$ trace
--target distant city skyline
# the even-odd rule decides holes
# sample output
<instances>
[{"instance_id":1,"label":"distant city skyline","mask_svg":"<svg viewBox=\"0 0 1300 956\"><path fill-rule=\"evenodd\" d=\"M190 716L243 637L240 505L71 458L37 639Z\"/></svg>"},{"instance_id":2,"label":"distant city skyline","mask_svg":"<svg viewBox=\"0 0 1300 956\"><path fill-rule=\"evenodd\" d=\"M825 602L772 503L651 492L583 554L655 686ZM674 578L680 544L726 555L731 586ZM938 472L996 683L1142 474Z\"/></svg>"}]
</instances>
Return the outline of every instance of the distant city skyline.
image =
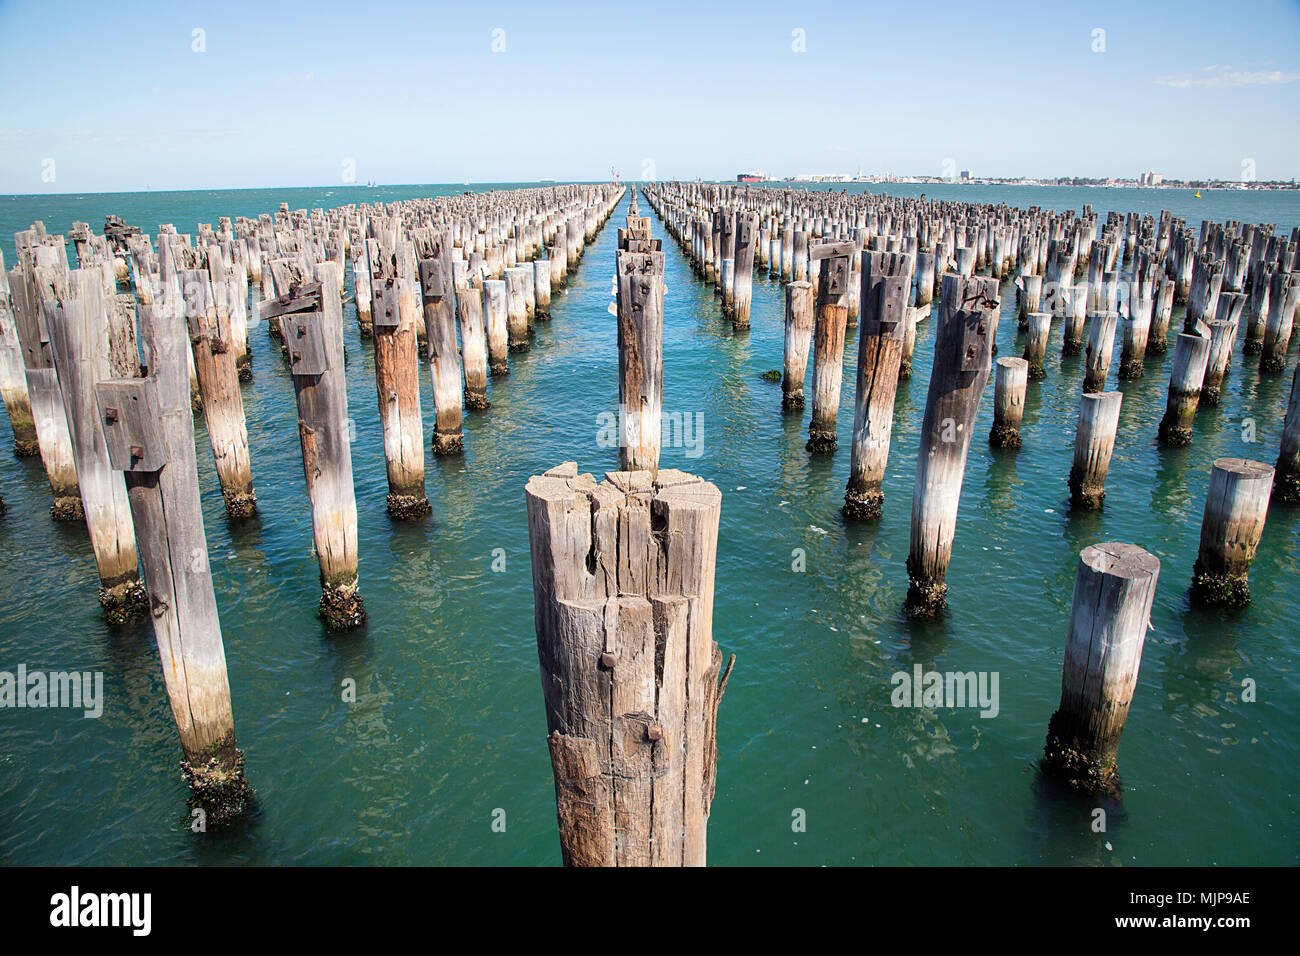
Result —
<instances>
[{"instance_id":1,"label":"distant city skyline","mask_svg":"<svg viewBox=\"0 0 1300 956\"><path fill-rule=\"evenodd\" d=\"M1294 104L1300 81L1300 5L1282 0L1246 0L1229 15L1208 0L1142 5L1106 1L1068 9L1015 2L973 16L967 6L938 1L923 8L834 3L748 3L744 15L666 0L651 9L584 2L430 7L408 2L360 7L354 4L167 6L146 13L86 2L0 0L0 192L24 194L426 183L603 180L687 179L732 180L741 172L763 169L776 178L810 174L952 177L1134 179L1153 170L1168 180L1285 181L1300 177L1300 129Z\"/></svg>"}]
</instances>

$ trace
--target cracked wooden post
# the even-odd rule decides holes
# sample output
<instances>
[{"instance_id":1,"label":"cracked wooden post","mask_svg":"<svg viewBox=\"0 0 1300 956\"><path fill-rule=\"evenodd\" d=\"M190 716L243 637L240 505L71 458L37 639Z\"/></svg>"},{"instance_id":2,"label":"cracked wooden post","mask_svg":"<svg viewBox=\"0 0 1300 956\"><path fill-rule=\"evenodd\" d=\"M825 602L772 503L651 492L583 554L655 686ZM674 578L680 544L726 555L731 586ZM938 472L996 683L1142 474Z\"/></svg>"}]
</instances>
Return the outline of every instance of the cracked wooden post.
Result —
<instances>
[{"instance_id":1,"label":"cracked wooden post","mask_svg":"<svg viewBox=\"0 0 1300 956\"><path fill-rule=\"evenodd\" d=\"M112 468L123 472L166 690L183 751L182 768L196 802L204 809L208 826L219 826L245 813L253 795L244 778L243 754L237 747L226 662L202 516L189 385L189 346L183 302L171 295L142 308L141 331L150 357L148 378L107 379L98 383L95 390L105 443Z\"/></svg>"},{"instance_id":2,"label":"cracked wooden post","mask_svg":"<svg viewBox=\"0 0 1300 956\"><path fill-rule=\"evenodd\" d=\"M1041 380L1046 378L1044 364L1050 336L1053 315L1049 312L1030 311L1024 315L1024 326L1026 330L1026 342L1023 358L1027 364L1027 380Z\"/></svg>"},{"instance_id":3,"label":"cracked wooden post","mask_svg":"<svg viewBox=\"0 0 1300 956\"><path fill-rule=\"evenodd\" d=\"M1099 392L1103 390L1107 378L1114 349L1114 342L1118 321L1118 313L1113 311L1090 312L1088 320L1088 338L1085 356L1085 373L1083 387L1085 393Z\"/></svg>"},{"instance_id":4,"label":"cracked wooden post","mask_svg":"<svg viewBox=\"0 0 1300 956\"><path fill-rule=\"evenodd\" d=\"M904 609L910 617L934 617L946 604L946 571L950 561L964 471L978 406L992 367L992 325L999 308L997 279L978 277L966 278L950 273L944 276L935 340L935 350L922 425L912 509L908 563L909 587Z\"/></svg>"},{"instance_id":5,"label":"cracked wooden post","mask_svg":"<svg viewBox=\"0 0 1300 956\"><path fill-rule=\"evenodd\" d=\"M1119 788L1115 771L1118 747L1137 682L1143 646L1150 619L1160 565L1159 559L1136 545L1114 542L1091 545L1081 552L1076 574L1064 655L1060 704L1049 722L1042 769L1085 791L1113 791Z\"/></svg>"},{"instance_id":6,"label":"cracked wooden post","mask_svg":"<svg viewBox=\"0 0 1300 956\"><path fill-rule=\"evenodd\" d=\"M1291 504L1300 503L1300 364L1294 370L1288 406L1285 416L1280 444L1279 456L1277 460L1272 494L1274 499Z\"/></svg>"},{"instance_id":7,"label":"cracked wooden post","mask_svg":"<svg viewBox=\"0 0 1300 956\"><path fill-rule=\"evenodd\" d=\"M27 388L22 348L11 302L9 274L5 271L3 253L0 250L0 392L9 418L14 439L13 453L18 457L33 457L39 454L39 445Z\"/></svg>"},{"instance_id":8,"label":"cracked wooden post","mask_svg":"<svg viewBox=\"0 0 1300 956\"><path fill-rule=\"evenodd\" d=\"M185 315L206 426L227 513L232 518L250 517L256 510L256 498L253 486L245 415L239 384L239 374L228 314L223 316L218 308L209 272L205 270L182 270L180 276L184 289Z\"/></svg>"},{"instance_id":9,"label":"cracked wooden post","mask_svg":"<svg viewBox=\"0 0 1300 956\"><path fill-rule=\"evenodd\" d=\"M320 569L321 595L319 610L326 627L337 630L362 625L366 616L358 585L357 513L354 495L342 336L341 277L334 262L317 263L313 276L296 273L287 285L290 311L280 313L299 412L299 431L306 483L311 503L314 543ZM276 276L277 291L285 287Z\"/></svg>"},{"instance_id":10,"label":"cracked wooden post","mask_svg":"<svg viewBox=\"0 0 1300 956\"><path fill-rule=\"evenodd\" d=\"M989 437L990 446L1005 448L1019 448L1022 443L1020 431L1023 416L1025 399L1032 366L1026 358L1002 357L996 360L994 418ZM1031 316L1045 315L1050 322L1050 313L1030 313Z\"/></svg>"},{"instance_id":11,"label":"cracked wooden post","mask_svg":"<svg viewBox=\"0 0 1300 956\"><path fill-rule=\"evenodd\" d=\"M657 473L661 447L663 306L665 260L663 251L638 252L621 250L616 253L619 374L619 416L621 425L620 460L623 471L648 470Z\"/></svg>"},{"instance_id":12,"label":"cracked wooden post","mask_svg":"<svg viewBox=\"0 0 1300 956\"><path fill-rule=\"evenodd\" d=\"M506 320L508 335L508 348L510 352L521 352L529 349L529 330L526 303L526 278L523 272L531 267L512 267L505 270L504 288L506 292Z\"/></svg>"},{"instance_id":13,"label":"cracked wooden post","mask_svg":"<svg viewBox=\"0 0 1300 956\"><path fill-rule=\"evenodd\" d=\"M364 339L373 335L373 294L371 284L371 272L368 254L368 241L363 240L355 243L351 255L354 289L354 296L357 314L359 335Z\"/></svg>"},{"instance_id":14,"label":"cracked wooden post","mask_svg":"<svg viewBox=\"0 0 1300 956\"><path fill-rule=\"evenodd\" d=\"M1179 446L1191 444L1192 430L1209 355L1210 339L1181 332L1177 337L1168 390L1166 411L1159 425L1158 440L1163 444Z\"/></svg>"},{"instance_id":15,"label":"cracked wooden post","mask_svg":"<svg viewBox=\"0 0 1300 956\"><path fill-rule=\"evenodd\" d=\"M419 345L414 313L410 306L402 307L411 294L404 287L407 279L399 272L396 252L381 229L379 238L366 240L366 267L372 298L370 334L373 342L378 406L382 429L388 486L386 505L389 516L401 520L420 520L432 511L425 488L423 432L419 383Z\"/></svg>"},{"instance_id":16,"label":"cracked wooden post","mask_svg":"<svg viewBox=\"0 0 1300 956\"><path fill-rule=\"evenodd\" d=\"M1029 328L1029 314L1039 312L1042 292L1042 277L1035 275L1023 275L1016 279L1019 329L1024 330Z\"/></svg>"},{"instance_id":17,"label":"cracked wooden post","mask_svg":"<svg viewBox=\"0 0 1300 956\"><path fill-rule=\"evenodd\" d=\"M1120 379L1127 380L1134 380L1142 377L1144 373L1145 359L1151 328L1154 303L1152 298L1133 292L1127 301L1127 307L1123 322L1120 367L1118 373Z\"/></svg>"},{"instance_id":18,"label":"cracked wooden post","mask_svg":"<svg viewBox=\"0 0 1300 956\"><path fill-rule=\"evenodd\" d=\"M533 261L534 275L535 315L538 320L549 320L551 313L551 266L549 260L542 258Z\"/></svg>"},{"instance_id":19,"label":"cracked wooden post","mask_svg":"<svg viewBox=\"0 0 1300 956\"><path fill-rule=\"evenodd\" d=\"M96 383L115 376L110 363L109 325L100 269L80 269L70 273L68 287L62 298L43 302L43 317L66 416L85 519L100 580L99 598L108 622L117 624L141 618L147 609L146 593L139 574L134 530L126 486L121 474L111 466L95 394Z\"/></svg>"},{"instance_id":20,"label":"cracked wooden post","mask_svg":"<svg viewBox=\"0 0 1300 956\"><path fill-rule=\"evenodd\" d=\"M741 213L736 216L734 247L734 268L731 313L734 330L749 329L752 298L753 270L757 237L757 215L750 213Z\"/></svg>"},{"instance_id":21,"label":"cracked wooden post","mask_svg":"<svg viewBox=\"0 0 1300 956\"><path fill-rule=\"evenodd\" d=\"M1168 349L1168 332L1171 320L1174 301L1175 284L1172 278L1165 277L1160 280L1155 293L1150 330L1148 335L1147 350L1154 354L1165 354Z\"/></svg>"},{"instance_id":22,"label":"cracked wooden post","mask_svg":"<svg viewBox=\"0 0 1300 956\"><path fill-rule=\"evenodd\" d=\"M722 657L712 635L713 597L721 494L715 486L689 474L665 468L655 479L646 471L609 473L600 485L570 462L529 480L526 491L535 609L535 626L563 862L569 866L703 866L706 861L706 829L716 782L718 709L734 659L722 674Z\"/></svg>"},{"instance_id":23,"label":"cracked wooden post","mask_svg":"<svg viewBox=\"0 0 1300 956\"><path fill-rule=\"evenodd\" d=\"M1287 272L1275 272L1271 280L1269 296L1269 308L1261 346L1262 354L1259 367L1261 372L1280 372L1285 368L1286 355L1295 315L1300 299L1300 274Z\"/></svg>"},{"instance_id":24,"label":"cracked wooden post","mask_svg":"<svg viewBox=\"0 0 1300 956\"><path fill-rule=\"evenodd\" d=\"M1205 375L1199 400L1200 406L1213 406L1219 403L1221 389L1226 378L1235 344L1245 297L1242 293L1224 292L1219 295L1216 317L1208 322L1210 333L1210 346Z\"/></svg>"},{"instance_id":25,"label":"cracked wooden post","mask_svg":"<svg viewBox=\"0 0 1300 956\"><path fill-rule=\"evenodd\" d=\"M813 290L809 282L787 284L786 291L785 328L783 358L782 407L788 410L802 409L805 403L804 390L808 355L813 329Z\"/></svg>"},{"instance_id":26,"label":"cracked wooden post","mask_svg":"<svg viewBox=\"0 0 1300 956\"><path fill-rule=\"evenodd\" d=\"M481 410L489 407L487 396L487 349L483 310L483 293L481 288L468 286L456 292L456 306L464 371L464 403L467 408Z\"/></svg>"},{"instance_id":27,"label":"cracked wooden post","mask_svg":"<svg viewBox=\"0 0 1300 956\"><path fill-rule=\"evenodd\" d=\"M1072 356L1080 354L1083 350L1084 342L1083 338L1085 322L1087 317L1088 283L1084 282L1072 286L1059 287L1054 297L1054 311L1058 308L1063 316L1063 335L1062 356Z\"/></svg>"},{"instance_id":28,"label":"cracked wooden post","mask_svg":"<svg viewBox=\"0 0 1300 956\"><path fill-rule=\"evenodd\" d=\"M496 377L508 375L509 331L506 282L502 280L484 280L483 285L483 294L487 341L489 368L491 376Z\"/></svg>"},{"instance_id":29,"label":"cracked wooden post","mask_svg":"<svg viewBox=\"0 0 1300 956\"><path fill-rule=\"evenodd\" d=\"M1104 486L1116 439L1123 394L1118 391L1084 394L1081 399L1077 423L1073 460L1068 480L1071 505L1088 510L1100 510L1105 494Z\"/></svg>"},{"instance_id":30,"label":"cracked wooden post","mask_svg":"<svg viewBox=\"0 0 1300 956\"><path fill-rule=\"evenodd\" d=\"M1225 457L1214 461L1206 496L1198 554L1194 567L1191 593L1200 603L1213 606L1241 607L1250 603L1248 572L1264 529L1274 477L1274 469L1261 462Z\"/></svg>"},{"instance_id":31,"label":"cracked wooden post","mask_svg":"<svg viewBox=\"0 0 1300 956\"><path fill-rule=\"evenodd\" d=\"M456 332L455 302L451 261L451 239L449 235L429 229L416 229L414 236L425 323L436 417L432 445L435 455L463 454L464 449L462 423L462 374Z\"/></svg>"},{"instance_id":32,"label":"cracked wooden post","mask_svg":"<svg viewBox=\"0 0 1300 956\"><path fill-rule=\"evenodd\" d=\"M25 368L24 374L41 460L52 489L53 501L50 512L55 520L81 522L84 517L78 486L70 433L46 332L40 319L41 302L36 271L40 271L46 278L50 294L54 294L68 280L60 277L56 267L39 266L34 270L16 268L10 271L9 278L17 332ZM53 246L41 246L32 251L39 256L54 252Z\"/></svg>"},{"instance_id":33,"label":"cracked wooden post","mask_svg":"<svg viewBox=\"0 0 1300 956\"><path fill-rule=\"evenodd\" d=\"M812 260L821 262L817 283L814 325L813 407L806 450L815 454L830 453L837 447L837 417L841 394L845 338L847 326L850 261L856 249L851 241L817 243L811 249ZM796 263L796 282L804 278ZM796 240L805 234L798 232Z\"/></svg>"},{"instance_id":34,"label":"cracked wooden post","mask_svg":"<svg viewBox=\"0 0 1300 956\"><path fill-rule=\"evenodd\" d=\"M863 252L861 262L859 339L850 473L842 512L847 519L872 520L880 516L884 496L882 488L890 449L895 401L906 331L911 266L906 253Z\"/></svg>"}]
</instances>

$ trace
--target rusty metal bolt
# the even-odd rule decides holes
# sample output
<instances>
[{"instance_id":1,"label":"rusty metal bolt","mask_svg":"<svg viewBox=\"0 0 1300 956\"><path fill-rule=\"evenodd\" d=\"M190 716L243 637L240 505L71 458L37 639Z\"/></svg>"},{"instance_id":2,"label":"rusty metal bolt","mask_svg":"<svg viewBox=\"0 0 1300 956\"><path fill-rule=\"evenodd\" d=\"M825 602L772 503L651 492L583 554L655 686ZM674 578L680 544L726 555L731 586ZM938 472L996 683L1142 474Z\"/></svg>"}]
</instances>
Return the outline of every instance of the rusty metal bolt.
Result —
<instances>
[{"instance_id":1,"label":"rusty metal bolt","mask_svg":"<svg viewBox=\"0 0 1300 956\"><path fill-rule=\"evenodd\" d=\"M608 669L612 669L615 665L617 661L617 656L610 652L603 652L600 657L600 665Z\"/></svg>"},{"instance_id":2,"label":"rusty metal bolt","mask_svg":"<svg viewBox=\"0 0 1300 956\"><path fill-rule=\"evenodd\" d=\"M653 741L658 741L662 739L663 733L662 727L657 724L652 724L647 728L646 735L648 740Z\"/></svg>"}]
</instances>

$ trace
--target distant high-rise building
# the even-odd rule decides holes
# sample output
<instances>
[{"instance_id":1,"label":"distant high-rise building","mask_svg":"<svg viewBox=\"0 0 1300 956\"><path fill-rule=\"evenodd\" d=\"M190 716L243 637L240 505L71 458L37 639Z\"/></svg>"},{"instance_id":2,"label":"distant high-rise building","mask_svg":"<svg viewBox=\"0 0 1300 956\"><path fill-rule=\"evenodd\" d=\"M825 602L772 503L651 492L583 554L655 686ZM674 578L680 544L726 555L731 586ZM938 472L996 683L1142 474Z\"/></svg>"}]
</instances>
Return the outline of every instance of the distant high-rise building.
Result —
<instances>
[{"instance_id":1,"label":"distant high-rise building","mask_svg":"<svg viewBox=\"0 0 1300 956\"><path fill-rule=\"evenodd\" d=\"M960 182L969 182L973 177L973 173L969 170L962 170L960 173Z\"/></svg>"},{"instance_id":2,"label":"distant high-rise building","mask_svg":"<svg viewBox=\"0 0 1300 956\"><path fill-rule=\"evenodd\" d=\"M1146 172L1139 175L1138 181L1140 186L1149 187L1158 186L1162 184L1164 178L1162 174L1151 172Z\"/></svg>"}]
</instances>

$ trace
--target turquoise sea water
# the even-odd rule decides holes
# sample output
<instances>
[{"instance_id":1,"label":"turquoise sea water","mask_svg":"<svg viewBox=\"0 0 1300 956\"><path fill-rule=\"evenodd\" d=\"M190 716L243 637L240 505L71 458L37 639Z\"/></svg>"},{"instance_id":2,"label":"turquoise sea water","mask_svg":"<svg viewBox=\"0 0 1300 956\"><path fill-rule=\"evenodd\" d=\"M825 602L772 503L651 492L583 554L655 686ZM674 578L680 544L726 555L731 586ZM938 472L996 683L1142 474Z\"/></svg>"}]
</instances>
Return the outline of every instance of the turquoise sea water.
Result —
<instances>
[{"instance_id":1,"label":"turquoise sea water","mask_svg":"<svg viewBox=\"0 0 1300 956\"><path fill-rule=\"evenodd\" d=\"M846 527L838 515L848 471L854 377L846 373L836 455L812 460L804 451L808 416L782 413L779 388L759 376L781 365L784 290L759 274L749 332L738 336L667 237L664 408L703 416L703 448L665 448L663 464L704 475L723 491L714 639L738 660L719 714L719 775L708 841L711 864L1289 864L1300 854L1294 795L1300 754L1300 596L1295 589L1300 509L1272 511L1251 577L1254 604L1235 615L1191 609L1186 598L1211 460L1226 454L1274 461L1291 374L1263 376L1237 352L1221 406L1201 412L1191 448L1167 451L1154 444L1172 356L1149 356L1145 378L1116 386L1126 394L1103 513L1072 515L1065 498L1083 362L1061 357L1055 328L1044 382L1029 385L1021 450L991 451L992 383L982 403L966 474L949 582L950 611L939 624L911 625L902 618L910 500L933 328L920 327L912 379L899 389L883 520ZM205 519L230 672L237 730L260 811L236 831L197 837L189 831L177 744L149 624L114 630L102 623L85 529L54 524L40 463L0 454L0 669L102 670L106 711L98 721L67 711L0 710L0 863L398 863L554 865L560 861L535 646L523 487L528 477L567 459L597 474L617 467L616 453L597 445L598 413L617 408L616 330L608 309L616 227L626 212L626 196L524 355L511 355L511 375L490 385L491 410L466 415L464 458L426 460L432 519L414 527L389 521L370 343L359 340L351 307L345 315L363 592L371 618L365 631L330 636L314 616L318 591L291 382L263 324L250 329L255 379L244 392L260 518L237 525L226 520L200 415L196 430ZM1034 767L1058 695L1065 626L1078 550L1098 540L1134 541L1159 555L1163 568L1135 698L1121 748L1123 805L1108 803L1108 832L1092 832L1094 802L1061 795L1040 781ZM51 232L113 212L147 229L290 208L458 192L481 185L0 198L0 229L12 265L11 233L41 217ZM891 186L896 193L1060 208L1171 210L1186 217L1300 224L1300 193L1147 190ZM890 675L911 668L998 672L1001 711L893 709ZM999 354L1019 354L1011 286L1004 285ZM433 428L428 368L422 371L426 442ZM341 701L344 679L356 679L359 702ZM1257 702L1241 702L1243 679L1257 683ZM806 571L792 571L795 548L806 552ZM492 571L494 550L504 549L505 571Z\"/></svg>"}]
</instances>

